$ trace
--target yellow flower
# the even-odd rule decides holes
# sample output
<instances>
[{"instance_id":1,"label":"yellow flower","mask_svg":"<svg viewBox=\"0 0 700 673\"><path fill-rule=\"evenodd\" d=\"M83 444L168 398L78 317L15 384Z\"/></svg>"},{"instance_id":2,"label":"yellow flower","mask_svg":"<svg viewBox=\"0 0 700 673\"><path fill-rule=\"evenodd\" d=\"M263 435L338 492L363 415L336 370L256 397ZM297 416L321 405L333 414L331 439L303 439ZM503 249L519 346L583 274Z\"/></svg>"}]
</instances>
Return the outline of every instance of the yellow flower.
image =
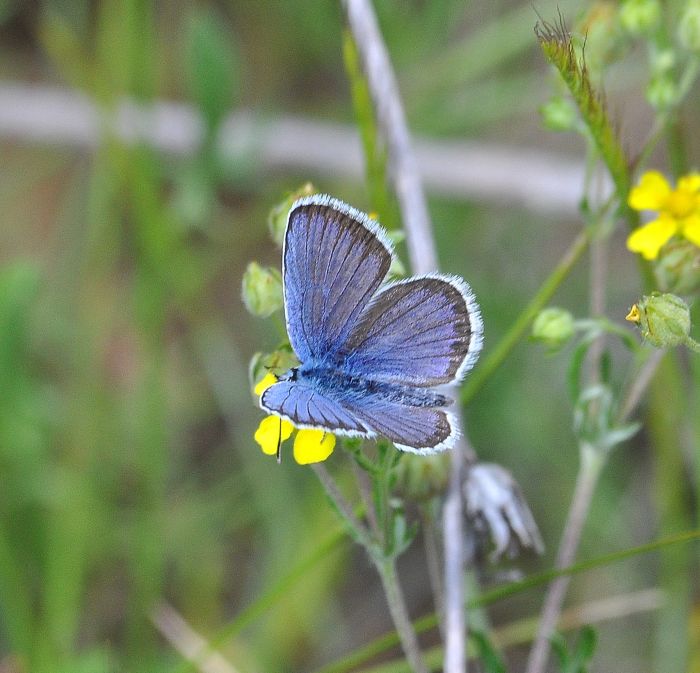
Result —
<instances>
[{"instance_id":1,"label":"yellow flower","mask_svg":"<svg viewBox=\"0 0 700 673\"><path fill-rule=\"evenodd\" d=\"M323 430L307 429L299 429L294 440L293 454L297 463L301 465L320 462L326 460L334 450L336 439L332 433ZM281 443L290 438L295 428L292 423L273 415L269 415L262 419L254 435L255 441L260 445L263 452L268 455L275 455ZM255 394L259 396L278 380L272 373L267 373L256 385L254 389Z\"/></svg>"},{"instance_id":2,"label":"yellow flower","mask_svg":"<svg viewBox=\"0 0 700 673\"><path fill-rule=\"evenodd\" d=\"M642 176L637 186L632 189L628 198L628 205L635 210L649 210L659 212L656 218L632 232L627 240L627 249L641 254L647 260L656 259L660 250L670 238L676 235L683 237L700 247L700 174L692 173L680 178L675 189L672 189L665 177L658 171L649 171Z\"/></svg>"},{"instance_id":3,"label":"yellow flower","mask_svg":"<svg viewBox=\"0 0 700 673\"><path fill-rule=\"evenodd\" d=\"M334 450L336 439L334 435L321 429L300 429L295 438L293 452L296 462L300 465L320 462L326 460Z\"/></svg>"},{"instance_id":4,"label":"yellow flower","mask_svg":"<svg viewBox=\"0 0 700 673\"><path fill-rule=\"evenodd\" d=\"M277 382L277 377L269 371L254 387L254 393L259 396L261 396L265 390L275 383Z\"/></svg>"},{"instance_id":5,"label":"yellow flower","mask_svg":"<svg viewBox=\"0 0 700 673\"><path fill-rule=\"evenodd\" d=\"M269 415L262 419L254 435L255 441L260 445L263 452L267 455L276 455L279 444L290 437L294 429L293 424L276 416Z\"/></svg>"}]
</instances>

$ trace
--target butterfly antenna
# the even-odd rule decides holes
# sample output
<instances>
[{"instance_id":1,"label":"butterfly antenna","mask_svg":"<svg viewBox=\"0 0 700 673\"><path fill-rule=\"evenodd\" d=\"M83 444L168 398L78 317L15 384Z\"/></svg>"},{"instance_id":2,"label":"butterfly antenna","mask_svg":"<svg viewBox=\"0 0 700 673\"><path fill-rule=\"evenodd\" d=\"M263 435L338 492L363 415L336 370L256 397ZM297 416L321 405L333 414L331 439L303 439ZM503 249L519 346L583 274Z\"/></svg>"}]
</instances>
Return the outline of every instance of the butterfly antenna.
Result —
<instances>
[{"instance_id":1,"label":"butterfly antenna","mask_svg":"<svg viewBox=\"0 0 700 673\"><path fill-rule=\"evenodd\" d=\"M276 455L277 463L281 465L281 454L282 432L282 419L280 416L279 421L279 429L277 447Z\"/></svg>"}]
</instances>

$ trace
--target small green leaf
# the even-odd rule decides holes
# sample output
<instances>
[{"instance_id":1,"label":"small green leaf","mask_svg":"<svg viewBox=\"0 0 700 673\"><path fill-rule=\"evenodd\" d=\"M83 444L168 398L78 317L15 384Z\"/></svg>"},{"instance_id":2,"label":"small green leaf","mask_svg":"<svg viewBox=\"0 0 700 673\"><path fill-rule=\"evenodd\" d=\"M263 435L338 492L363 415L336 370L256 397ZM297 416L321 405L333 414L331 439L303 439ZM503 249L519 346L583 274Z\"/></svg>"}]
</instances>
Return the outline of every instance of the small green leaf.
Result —
<instances>
[{"instance_id":1,"label":"small green leaf","mask_svg":"<svg viewBox=\"0 0 700 673\"><path fill-rule=\"evenodd\" d=\"M561 673L569 670L570 666L570 658L567 647L566 642L561 634L556 633L551 636L550 640L552 648L559 662L560 669Z\"/></svg>"},{"instance_id":2,"label":"small green leaf","mask_svg":"<svg viewBox=\"0 0 700 673\"><path fill-rule=\"evenodd\" d=\"M597 635L595 631L591 626L588 625L582 628L578 643L575 652L576 659L580 662L581 668L591 660L594 654L597 643Z\"/></svg>"},{"instance_id":3,"label":"small green leaf","mask_svg":"<svg viewBox=\"0 0 700 673\"><path fill-rule=\"evenodd\" d=\"M506 667L498 652L488 638L483 632L471 630L469 635L477 651L480 662L484 673L506 673Z\"/></svg>"},{"instance_id":4,"label":"small green leaf","mask_svg":"<svg viewBox=\"0 0 700 673\"><path fill-rule=\"evenodd\" d=\"M591 335L589 334L581 340L572 353L571 360L567 372L567 381L570 395L574 402L579 398L581 390L581 369L585 358L592 341Z\"/></svg>"}]
</instances>

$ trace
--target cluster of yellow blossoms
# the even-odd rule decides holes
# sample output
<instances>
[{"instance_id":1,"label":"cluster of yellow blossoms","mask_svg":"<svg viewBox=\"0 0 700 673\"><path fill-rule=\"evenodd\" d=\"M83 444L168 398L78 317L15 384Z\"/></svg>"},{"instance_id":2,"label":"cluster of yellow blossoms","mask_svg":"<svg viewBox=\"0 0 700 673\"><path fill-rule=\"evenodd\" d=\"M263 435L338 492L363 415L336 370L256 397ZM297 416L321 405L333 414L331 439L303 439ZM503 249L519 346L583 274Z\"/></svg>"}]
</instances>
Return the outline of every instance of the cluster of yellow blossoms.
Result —
<instances>
[{"instance_id":1,"label":"cluster of yellow blossoms","mask_svg":"<svg viewBox=\"0 0 700 673\"><path fill-rule=\"evenodd\" d=\"M639 211L657 211L657 217L632 232L627 240L627 247L632 251L641 254L646 260L653 260L657 258L662 247L675 235L683 238L700 247L700 174L692 173L682 177L678 181L676 187L672 189L665 177L658 171L649 171L642 176L637 186L630 191L628 205L633 209Z\"/></svg>"},{"instance_id":2,"label":"cluster of yellow blossoms","mask_svg":"<svg viewBox=\"0 0 700 673\"><path fill-rule=\"evenodd\" d=\"M336 439L333 434L319 429L298 429L293 443L293 455L296 462L300 464L307 464L320 462L326 460L331 454L335 447ZM295 427L292 423L275 416L269 415L262 419L254 436L255 441L259 444L263 452L268 455L275 455L280 444L291 437ZM277 381L276 377L269 372L257 384L254 389L255 394L259 396L269 387Z\"/></svg>"}]
</instances>

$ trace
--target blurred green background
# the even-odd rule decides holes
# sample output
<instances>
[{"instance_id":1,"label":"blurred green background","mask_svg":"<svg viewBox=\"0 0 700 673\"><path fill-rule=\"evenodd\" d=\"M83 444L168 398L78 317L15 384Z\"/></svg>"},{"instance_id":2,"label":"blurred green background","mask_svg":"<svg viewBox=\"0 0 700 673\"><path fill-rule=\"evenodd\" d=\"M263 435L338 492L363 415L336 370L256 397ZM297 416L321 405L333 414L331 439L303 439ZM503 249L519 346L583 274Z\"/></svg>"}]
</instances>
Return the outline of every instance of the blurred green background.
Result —
<instances>
[{"instance_id":1,"label":"blurred green background","mask_svg":"<svg viewBox=\"0 0 700 673\"><path fill-rule=\"evenodd\" d=\"M305 181L362 209L371 207L361 171L346 169L345 146L314 142L329 121L354 134L353 108L342 56L342 9L326 0L29 2L2 0L0 12L0 671L177 671L183 660L154 624L157 607L167 601L207 640L229 627L220 651L242 672L313 670L347 654L391 628L384 599L370 563L347 541L336 542L339 525L310 469L264 457L251 437L261 417L249 388L247 368L252 353L277 343L269 322L250 318L240 302L240 278L250 259L277 266L281 255L267 234L267 212ZM524 156L546 150L565 164L584 159L582 142L543 130L536 109L550 96L553 80L532 34L536 16L532 3L376 0L375 5L399 78L411 128L421 138L480 141L488 153ZM581 227L574 198L568 208L549 204L545 189L528 206L512 198L515 188L530 177L516 161L484 194L432 191L430 204L443 269L466 277L482 305L487 350L505 331ZM505 464L522 486L547 543L546 556L502 563L501 571L551 568L578 462L565 383L566 360L524 341L473 402L467 414L471 440L482 459ZM579 556L585 559L642 543L662 534L655 506L653 461L643 433L617 450L600 486ZM600 624L595 671L647 672L658 627L655 612L644 611ZM644 555L575 578L571 603L646 589L658 585L658 557ZM629 146L639 141L652 117L641 95L642 67L631 57L606 86ZM609 313L619 322L640 291L634 263L621 234L613 239ZM153 118L139 125L128 115L114 126L115 112L125 99L148 108L155 101L182 105L160 143L126 142L126 135L151 136ZM399 563L413 616L432 611L421 546L417 541ZM489 610L494 626L537 614L543 593L539 588L502 602ZM579 317L588 314L587 270L584 262L555 298ZM314 554L318 556L265 606L256 601ZM303 136L276 124L289 119L307 123ZM484 587L502 579L498 570L486 567L481 577ZM546 17L556 12L554 2L540 2L536 9ZM510 662L521 667L525 650L508 650ZM239 114L234 136L224 134L231 113ZM17 96L28 90L38 96L18 109ZM681 505L677 530L692 523ZM573 3L559 2L563 14L581 9ZM66 106L55 93L79 95ZM316 166L314 158L325 153L333 162ZM571 187L553 182L551 196Z\"/></svg>"}]
</instances>

